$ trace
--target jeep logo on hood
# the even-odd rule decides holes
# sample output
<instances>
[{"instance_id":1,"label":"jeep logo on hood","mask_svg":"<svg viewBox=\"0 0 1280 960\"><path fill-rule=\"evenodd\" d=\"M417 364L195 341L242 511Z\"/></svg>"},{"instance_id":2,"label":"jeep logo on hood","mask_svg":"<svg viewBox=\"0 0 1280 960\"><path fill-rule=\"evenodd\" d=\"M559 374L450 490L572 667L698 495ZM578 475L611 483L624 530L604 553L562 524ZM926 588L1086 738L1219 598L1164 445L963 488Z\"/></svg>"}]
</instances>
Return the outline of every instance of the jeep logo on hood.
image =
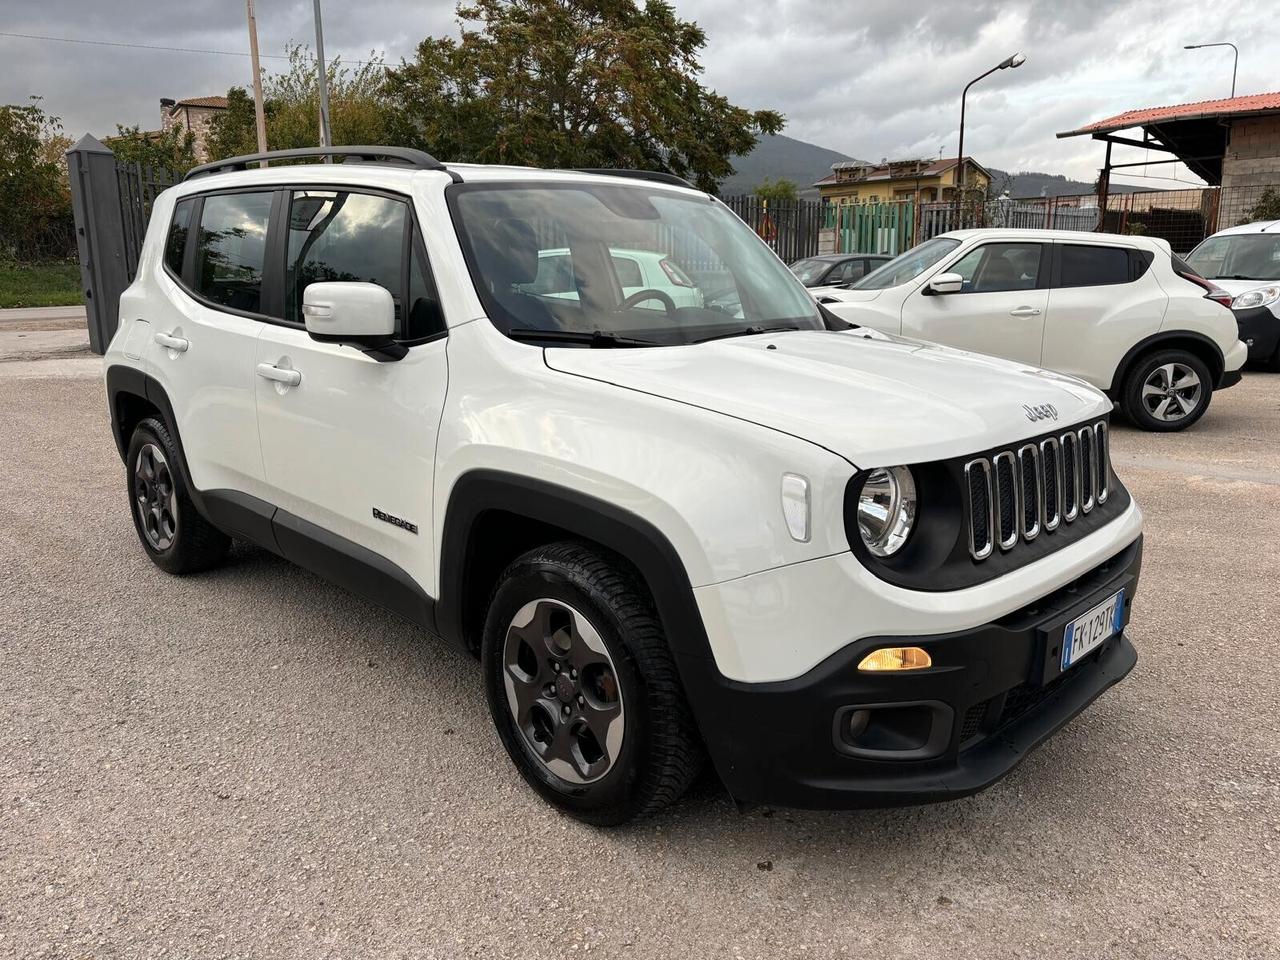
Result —
<instances>
[{"instance_id":1,"label":"jeep logo on hood","mask_svg":"<svg viewBox=\"0 0 1280 960\"><path fill-rule=\"evenodd\" d=\"M1024 404L1023 409L1028 419L1033 422L1047 419L1058 420L1059 415L1055 406L1051 404L1041 404L1033 406Z\"/></svg>"}]
</instances>

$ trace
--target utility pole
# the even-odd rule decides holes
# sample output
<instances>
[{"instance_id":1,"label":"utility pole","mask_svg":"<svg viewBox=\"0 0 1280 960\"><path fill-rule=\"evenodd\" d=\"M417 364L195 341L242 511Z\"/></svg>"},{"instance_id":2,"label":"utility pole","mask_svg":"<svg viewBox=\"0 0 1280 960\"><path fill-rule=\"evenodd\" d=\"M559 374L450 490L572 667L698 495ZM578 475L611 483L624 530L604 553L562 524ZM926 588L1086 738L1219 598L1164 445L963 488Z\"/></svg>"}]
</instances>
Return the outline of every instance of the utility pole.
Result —
<instances>
[{"instance_id":1,"label":"utility pole","mask_svg":"<svg viewBox=\"0 0 1280 960\"><path fill-rule=\"evenodd\" d=\"M320 146L325 149L332 145L330 130L328 90L327 85L327 66L324 51L320 0L313 0L317 55L318 84L320 107ZM332 157L325 156L325 162L332 162Z\"/></svg>"},{"instance_id":2,"label":"utility pole","mask_svg":"<svg viewBox=\"0 0 1280 960\"><path fill-rule=\"evenodd\" d=\"M267 153L266 131L256 22L253 0L246 0L246 7L249 35L255 104L257 143L259 153ZM258 163L263 168L267 167L267 161L263 160Z\"/></svg>"}]
</instances>

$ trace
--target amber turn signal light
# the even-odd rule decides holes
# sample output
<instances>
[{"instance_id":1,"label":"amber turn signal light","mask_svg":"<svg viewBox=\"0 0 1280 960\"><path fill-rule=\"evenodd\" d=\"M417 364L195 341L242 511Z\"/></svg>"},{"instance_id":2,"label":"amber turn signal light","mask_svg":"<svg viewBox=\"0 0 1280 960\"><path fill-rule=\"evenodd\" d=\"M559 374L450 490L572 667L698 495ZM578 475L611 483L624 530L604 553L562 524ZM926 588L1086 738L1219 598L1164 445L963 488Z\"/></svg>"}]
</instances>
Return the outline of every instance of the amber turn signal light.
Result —
<instances>
[{"instance_id":1,"label":"amber turn signal light","mask_svg":"<svg viewBox=\"0 0 1280 960\"><path fill-rule=\"evenodd\" d=\"M932 665L931 657L924 649L917 647L884 647L871 652L860 661L857 670L865 672L905 671L927 668Z\"/></svg>"}]
</instances>

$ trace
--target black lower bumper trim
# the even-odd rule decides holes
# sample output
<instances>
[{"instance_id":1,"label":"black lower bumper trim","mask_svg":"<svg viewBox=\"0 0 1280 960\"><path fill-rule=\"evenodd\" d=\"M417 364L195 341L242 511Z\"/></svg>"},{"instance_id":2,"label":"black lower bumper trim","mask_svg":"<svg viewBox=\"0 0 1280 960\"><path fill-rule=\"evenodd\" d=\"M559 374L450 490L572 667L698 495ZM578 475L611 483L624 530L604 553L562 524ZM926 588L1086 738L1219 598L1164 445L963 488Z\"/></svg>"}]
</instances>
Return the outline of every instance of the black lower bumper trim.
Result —
<instances>
[{"instance_id":1,"label":"black lower bumper trim","mask_svg":"<svg viewBox=\"0 0 1280 960\"><path fill-rule=\"evenodd\" d=\"M1239 338L1248 344L1248 359L1253 362L1265 362L1275 357L1280 346L1280 317L1273 313L1270 307L1257 307L1253 308L1233 310L1237 321Z\"/></svg>"},{"instance_id":2,"label":"black lower bumper trim","mask_svg":"<svg viewBox=\"0 0 1280 960\"><path fill-rule=\"evenodd\" d=\"M1124 589L1121 625L1126 625L1141 568L1141 537L1101 566L1041 601L984 626L955 633L922 637L876 637L855 642L795 680L756 685L724 679L712 664L681 658L682 673L712 760L731 794L739 801L805 808L856 808L930 802L956 798L979 791L1003 777L1032 750L1132 670L1138 655L1122 630L1065 672L1060 667L1064 626ZM896 675L858 673L856 666L869 650L893 644L913 644L928 649L934 665L927 670ZM841 742L852 723L859 739ZM886 717L877 731L877 715Z\"/></svg>"}]
</instances>

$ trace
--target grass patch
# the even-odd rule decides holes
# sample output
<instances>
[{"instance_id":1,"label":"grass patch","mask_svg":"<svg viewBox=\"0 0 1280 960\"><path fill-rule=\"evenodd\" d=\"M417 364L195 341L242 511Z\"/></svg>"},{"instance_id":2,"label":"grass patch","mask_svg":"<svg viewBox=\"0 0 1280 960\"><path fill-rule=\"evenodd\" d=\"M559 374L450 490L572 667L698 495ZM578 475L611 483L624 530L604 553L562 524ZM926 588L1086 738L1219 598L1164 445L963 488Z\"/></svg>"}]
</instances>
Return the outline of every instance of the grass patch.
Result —
<instances>
[{"instance_id":1,"label":"grass patch","mask_svg":"<svg viewBox=\"0 0 1280 960\"><path fill-rule=\"evenodd\" d=\"M26 264L0 261L0 308L79 305L83 303L78 263L61 261Z\"/></svg>"}]
</instances>

